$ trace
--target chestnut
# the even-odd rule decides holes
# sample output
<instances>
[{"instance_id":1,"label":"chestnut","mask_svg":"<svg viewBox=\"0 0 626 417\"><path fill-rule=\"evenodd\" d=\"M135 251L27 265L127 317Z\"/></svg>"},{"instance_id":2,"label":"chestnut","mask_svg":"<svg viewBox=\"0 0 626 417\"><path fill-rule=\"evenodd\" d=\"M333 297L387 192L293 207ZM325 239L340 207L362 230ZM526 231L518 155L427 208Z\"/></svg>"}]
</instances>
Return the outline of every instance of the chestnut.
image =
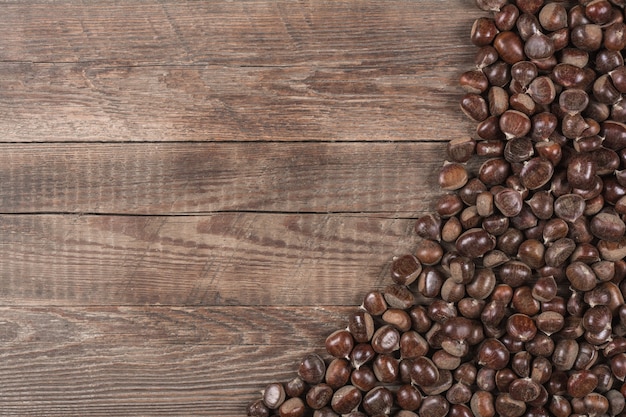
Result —
<instances>
[{"instance_id":1,"label":"chestnut","mask_svg":"<svg viewBox=\"0 0 626 417\"><path fill-rule=\"evenodd\" d=\"M450 160L454 162L463 163L469 161L474 154L476 146L476 142L474 139L467 137L464 138L454 139L448 142L446 148L446 152Z\"/></svg>"},{"instance_id":2,"label":"chestnut","mask_svg":"<svg viewBox=\"0 0 626 417\"><path fill-rule=\"evenodd\" d=\"M604 32L603 46L608 50L615 51L620 51L626 47L626 27L623 22L615 22L606 28Z\"/></svg>"},{"instance_id":3,"label":"chestnut","mask_svg":"<svg viewBox=\"0 0 626 417\"><path fill-rule=\"evenodd\" d=\"M524 314L517 313L510 316L507 320L506 327L507 333L511 335L515 339L525 342L532 339L536 335L537 331L537 327L534 320L530 317Z\"/></svg>"},{"instance_id":4,"label":"chestnut","mask_svg":"<svg viewBox=\"0 0 626 417\"><path fill-rule=\"evenodd\" d=\"M531 367L531 374L530 378L538 384L542 385L551 380L553 371L553 366L551 362L545 357L538 357L533 360Z\"/></svg>"},{"instance_id":5,"label":"chestnut","mask_svg":"<svg viewBox=\"0 0 626 417\"><path fill-rule=\"evenodd\" d=\"M509 393L512 399L526 403L532 401L536 399L540 396L541 392L541 385L529 378L517 378L511 382L508 388Z\"/></svg>"},{"instance_id":6,"label":"chestnut","mask_svg":"<svg viewBox=\"0 0 626 417\"><path fill-rule=\"evenodd\" d=\"M305 393L306 389L308 388L307 383L302 380L298 375L286 383L284 385L285 392L288 397L298 397Z\"/></svg>"},{"instance_id":7,"label":"chestnut","mask_svg":"<svg viewBox=\"0 0 626 417\"><path fill-rule=\"evenodd\" d=\"M450 191L457 190L463 187L467 182L469 178L466 168L460 163L453 162L445 165L443 167L440 171L438 179L439 185L443 190Z\"/></svg>"},{"instance_id":8,"label":"chestnut","mask_svg":"<svg viewBox=\"0 0 626 417\"><path fill-rule=\"evenodd\" d=\"M262 399L258 399L248 404L247 409L247 415L251 417L269 417L270 410L268 408L264 403Z\"/></svg>"},{"instance_id":9,"label":"chestnut","mask_svg":"<svg viewBox=\"0 0 626 417\"><path fill-rule=\"evenodd\" d=\"M552 415L556 417L567 417L572 414L572 410L570 402L564 397L560 395L554 395L551 399L549 403L548 408Z\"/></svg>"},{"instance_id":10,"label":"chestnut","mask_svg":"<svg viewBox=\"0 0 626 417\"><path fill-rule=\"evenodd\" d=\"M612 373L618 380L623 381L626 377L626 353L621 353L613 356L610 360L610 368Z\"/></svg>"},{"instance_id":11,"label":"chestnut","mask_svg":"<svg viewBox=\"0 0 626 417\"><path fill-rule=\"evenodd\" d=\"M429 345L422 335L415 331L411 330L403 333L400 338L400 352L402 358L408 358L413 359L422 356L426 355L429 349Z\"/></svg>"},{"instance_id":12,"label":"chestnut","mask_svg":"<svg viewBox=\"0 0 626 417\"><path fill-rule=\"evenodd\" d=\"M626 406L626 402L623 394L622 394L617 390L613 389L608 391L605 395L609 403L609 411L608 409L610 415L619 415L623 411Z\"/></svg>"},{"instance_id":13,"label":"chestnut","mask_svg":"<svg viewBox=\"0 0 626 417\"><path fill-rule=\"evenodd\" d=\"M610 405L608 399L604 396L598 393L588 393L583 399L583 403L585 407L586 411L588 415L592 416L606 415Z\"/></svg>"},{"instance_id":14,"label":"chestnut","mask_svg":"<svg viewBox=\"0 0 626 417\"><path fill-rule=\"evenodd\" d=\"M379 382L376 375L370 366L364 365L366 366L362 366L358 369L353 370L349 378L350 383L355 387L364 392L366 392L374 388ZM345 384L334 388L337 389L342 388Z\"/></svg>"},{"instance_id":15,"label":"chestnut","mask_svg":"<svg viewBox=\"0 0 626 417\"><path fill-rule=\"evenodd\" d=\"M477 258L483 255L487 252L495 248L496 241L495 237L486 232L484 229L474 228L463 233L457 240L455 244L457 250L464 256L471 258Z\"/></svg>"},{"instance_id":16,"label":"chestnut","mask_svg":"<svg viewBox=\"0 0 626 417\"><path fill-rule=\"evenodd\" d=\"M366 393L362 401L362 406L365 412L372 416L377 415L388 415L390 412L393 405L394 398L392 393L385 386L378 386Z\"/></svg>"},{"instance_id":17,"label":"chestnut","mask_svg":"<svg viewBox=\"0 0 626 417\"><path fill-rule=\"evenodd\" d=\"M479 68L474 70L466 71L461 75L459 80L459 84L467 93L480 94L486 91L489 87L489 82L485 74Z\"/></svg>"},{"instance_id":18,"label":"chestnut","mask_svg":"<svg viewBox=\"0 0 626 417\"><path fill-rule=\"evenodd\" d=\"M441 230L441 239L445 242L451 243L455 241L460 235L463 231L462 225L457 217L449 217L444 224Z\"/></svg>"},{"instance_id":19,"label":"chestnut","mask_svg":"<svg viewBox=\"0 0 626 417\"><path fill-rule=\"evenodd\" d=\"M554 352L552 356L552 363L556 370L565 371L572 369L576 360L579 350L579 346L577 341L570 339L561 339L556 344Z\"/></svg>"},{"instance_id":20,"label":"chestnut","mask_svg":"<svg viewBox=\"0 0 626 417\"><path fill-rule=\"evenodd\" d=\"M496 411L500 416L505 417L521 417L525 413L526 409L526 402L514 399L509 393L501 393L496 397L495 406Z\"/></svg>"},{"instance_id":21,"label":"chestnut","mask_svg":"<svg viewBox=\"0 0 626 417\"><path fill-rule=\"evenodd\" d=\"M335 358L328 364L325 377L325 383L333 389L337 389L346 384L350 380L351 370L350 362L344 359ZM353 359L351 356L351 362L356 369L360 368L362 364L372 359L370 358L366 359L360 354L358 360L356 354ZM372 358L374 353L370 346L369 348L372 353ZM368 345L370 344L363 344L363 346ZM353 352L355 353L356 348Z\"/></svg>"},{"instance_id":22,"label":"chestnut","mask_svg":"<svg viewBox=\"0 0 626 417\"><path fill-rule=\"evenodd\" d=\"M423 387L435 384L439 378L439 370L433 362L432 360L423 356L412 360L410 372L412 382L423 388Z\"/></svg>"},{"instance_id":23,"label":"chestnut","mask_svg":"<svg viewBox=\"0 0 626 417\"><path fill-rule=\"evenodd\" d=\"M532 289L532 297L537 300L541 302L545 302L550 301L557 295L557 289L558 289L556 281L553 276L539 277Z\"/></svg>"},{"instance_id":24,"label":"chestnut","mask_svg":"<svg viewBox=\"0 0 626 417\"><path fill-rule=\"evenodd\" d=\"M451 387L454 381L453 380L452 374L449 370L441 369L439 371L439 377L434 384L421 387L423 392L428 396L435 396L443 394Z\"/></svg>"},{"instance_id":25,"label":"chestnut","mask_svg":"<svg viewBox=\"0 0 626 417\"><path fill-rule=\"evenodd\" d=\"M520 13L519 9L513 4L506 4L494 13L494 20L497 27L500 31L509 31L513 29L518 18Z\"/></svg>"},{"instance_id":26,"label":"chestnut","mask_svg":"<svg viewBox=\"0 0 626 417\"><path fill-rule=\"evenodd\" d=\"M349 359L352 365L355 369L359 369L363 365L371 361L376 355L376 353L372 347L370 343L358 343L353 349L350 355ZM330 371L327 368L327 379L328 381ZM329 366L335 364L336 362L334 359Z\"/></svg>"},{"instance_id":27,"label":"chestnut","mask_svg":"<svg viewBox=\"0 0 626 417\"><path fill-rule=\"evenodd\" d=\"M574 289L582 291L590 291L594 289L597 283L595 274L590 266L580 261L570 263L566 268L566 275L570 283Z\"/></svg>"},{"instance_id":28,"label":"chestnut","mask_svg":"<svg viewBox=\"0 0 626 417\"><path fill-rule=\"evenodd\" d=\"M407 309L411 307L415 302L415 296L406 286L402 285L395 284L391 284L384 288L384 298L387 303L390 307L402 309Z\"/></svg>"},{"instance_id":29,"label":"chestnut","mask_svg":"<svg viewBox=\"0 0 626 417\"><path fill-rule=\"evenodd\" d=\"M334 411L340 414L347 414L351 412L357 408L361 404L362 398L362 394L358 389L351 385L347 385L338 389L333 395L331 402L331 406Z\"/></svg>"},{"instance_id":30,"label":"chestnut","mask_svg":"<svg viewBox=\"0 0 626 417\"><path fill-rule=\"evenodd\" d=\"M520 15L516 23L517 32L518 32L523 41L528 40L534 33L541 32L541 26L537 17L532 13L523 12ZM522 11L521 1L515 2ZM523 0L524 2L535 1L537 0ZM542 2L545 0L538 0Z\"/></svg>"},{"instance_id":31,"label":"chestnut","mask_svg":"<svg viewBox=\"0 0 626 417\"><path fill-rule=\"evenodd\" d=\"M327 384L322 383L314 386L310 388L306 395L306 401L308 406L315 410L321 409L331 402L334 390Z\"/></svg>"},{"instance_id":32,"label":"chestnut","mask_svg":"<svg viewBox=\"0 0 626 417\"><path fill-rule=\"evenodd\" d=\"M613 7L608 0L594 0L586 2L585 11L585 15L593 22L602 25L607 23L611 20L612 16Z\"/></svg>"},{"instance_id":33,"label":"chestnut","mask_svg":"<svg viewBox=\"0 0 626 417\"><path fill-rule=\"evenodd\" d=\"M337 330L329 335L326 339L325 344L326 349L329 354L334 357L339 358L348 358L354 346L354 340L351 334L348 330Z\"/></svg>"},{"instance_id":34,"label":"chestnut","mask_svg":"<svg viewBox=\"0 0 626 417\"><path fill-rule=\"evenodd\" d=\"M387 303L382 293L378 291L369 291L364 297L362 304L362 308L367 312L373 316L378 316L383 314L388 307Z\"/></svg>"},{"instance_id":35,"label":"chestnut","mask_svg":"<svg viewBox=\"0 0 626 417\"><path fill-rule=\"evenodd\" d=\"M533 339L528 341L524 346L524 347L531 355L536 356L540 356L547 357L551 356L554 351L554 341L547 335L543 333L537 333Z\"/></svg>"},{"instance_id":36,"label":"chestnut","mask_svg":"<svg viewBox=\"0 0 626 417\"><path fill-rule=\"evenodd\" d=\"M418 259L412 255L408 254L394 258L391 267L391 277L394 282L401 285L410 285L418 276L421 272L422 266ZM433 215L421 217L416 223L415 230L436 229L435 236L439 235L439 229L442 221ZM431 232L425 231L417 234L427 234L432 237Z\"/></svg>"},{"instance_id":37,"label":"chestnut","mask_svg":"<svg viewBox=\"0 0 626 417\"><path fill-rule=\"evenodd\" d=\"M310 353L304 357L299 366L298 370L298 374L301 379L305 382L313 385L317 384L323 381L325 375L326 369L326 365L323 359L319 355L314 353Z\"/></svg>"},{"instance_id":38,"label":"chestnut","mask_svg":"<svg viewBox=\"0 0 626 417\"><path fill-rule=\"evenodd\" d=\"M535 318L536 327L548 336L561 330L564 326L564 318L560 313L554 312L549 311L547 312L543 312Z\"/></svg>"},{"instance_id":39,"label":"chestnut","mask_svg":"<svg viewBox=\"0 0 626 417\"><path fill-rule=\"evenodd\" d=\"M483 68L483 73L487 76L489 83L493 86L506 87L509 83L511 79L510 70L510 66L508 63L501 60L499 60L494 63L488 66Z\"/></svg>"},{"instance_id":40,"label":"chestnut","mask_svg":"<svg viewBox=\"0 0 626 417\"><path fill-rule=\"evenodd\" d=\"M549 77L545 76L539 76L534 79L530 84L528 88L528 95L537 103L541 105L547 105L553 102L556 97L556 88L553 82Z\"/></svg>"},{"instance_id":41,"label":"chestnut","mask_svg":"<svg viewBox=\"0 0 626 417\"><path fill-rule=\"evenodd\" d=\"M496 415L495 404L493 396L490 392L482 390L474 392L470 401L470 405L472 413L477 417L493 417Z\"/></svg>"},{"instance_id":42,"label":"chestnut","mask_svg":"<svg viewBox=\"0 0 626 417\"><path fill-rule=\"evenodd\" d=\"M532 140L536 141L535 146L535 150L539 156L541 156L547 159L555 165L560 159L560 152L561 146L553 141L549 141L550 136L555 132L558 122L558 118L552 113L542 112L533 115L531 119L531 129L529 133Z\"/></svg>"},{"instance_id":43,"label":"chestnut","mask_svg":"<svg viewBox=\"0 0 626 417\"><path fill-rule=\"evenodd\" d=\"M525 263L520 261L512 260L502 265L499 271L498 275L501 281L502 282L512 287L518 287L528 282L532 275L532 269Z\"/></svg>"},{"instance_id":44,"label":"chestnut","mask_svg":"<svg viewBox=\"0 0 626 417\"><path fill-rule=\"evenodd\" d=\"M437 200L436 207L437 214L443 218L447 218L451 217L460 213L463 208L463 203L461 199L458 195L454 194L444 194Z\"/></svg>"},{"instance_id":45,"label":"chestnut","mask_svg":"<svg viewBox=\"0 0 626 417\"><path fill-rule=\"evenodd\" d=\"M417 243L417 246L415 250L415 255L420 262L425 265L434 265L439 263L444 255L444 251L440 244L436 241L427 239L424 239Z\"/></svg>"},{"instance_id":46,"label":"chestnut","mask_svg":"<svg viewBox=\"0 0 626 417\"><path fill-rule=\"evenodd\" d=\"M390 325L383 325L377 329L373 335L371 342L371 345L375 352L380 353L392 353L400 348L400 339L401 337L399 332L394 326Z\"/></svg>"},{"instance_id":47,"label":"chestnut","mask_svg":"<svg viewBox=\"0 0 626 417\"><path fill-rule=\"evenodd\" d=\"M626 93L626 67L623 65L621 65L608 72L614 87L621 93Z\"/></svg>"},{"instance_id":48,"label":"chestnut","mask_svg":"<svg viewBox=\"0 0 626 417\"><path fill-rule=\"evenodd\" d=\"M557 198L554 204L554 212L557 217L569 222L574 222L583 215L585 207L585 202L583 198L576 194L566 194Z\"/></svg>"},{"instance_id":49,"label":"chestnut","mask_svg":"<svg viewBox=\"0 0 626 417\"><path fill-rule=\"evenodd\" d=\"M548 31L555 31L567 27L567 11L565 7L560 3L548 3L543 6L539 12L538 17L540 23L543 28Z\"/></svg>"},{"instance_id":50,"label":"chestnut","mask_svg":"<svg viewBox=\"0 0 626 417\"><path fill-rule=\"evenodd\" d=\"M487 186L492 186L505 183L510 173L511 169L510 163L503 158L492 158L485 161L479 168L478 178Z\"/></svg>"},{"instance_id":51,"label":"chestnut","mask_svg":"<svg viewBox=\"0 0 626 417\"><path fill-rule=\"evenodd\" d=\"M531 126L531 121L528 115L516 110L507 110L500 116L499 123L500 130L510 139L518 137L524 137L530 132Z\"/></svg>"},{"instance_id":52,"label":"chestnut","mask_svg":"<svg viewBox=\"0 0 626 417\"><path fill-rule=\"evenodd\" d=\"M506 367L509 361L509 352L503 344L499 340L492 338L485 340L480 346L478 352L477 351L478 364L490 369L498 370Z\"/></svg>"},{"instance_id":53,"label":"chestnut","mask_svg":"<svg viewBox=\"0 0 626 417\"><path fill-rule=\"evenodd\" d=\"M396 392L396 402L399 407L404 410L414 411L420 408L422 400L422 396L419 390L415 386L408 384L400 386Z\"/></svg>"},{"instance_id":54,"label":"chestnut","mask_svg":"<svg viewBox=\"0 0 626 417\"><path fill-rule=\"evenodd\" d=\"M525 59L524 48L524 44L519 35L512 31L502 31L495 36L493 40L493 45L502 60L509 64L514 64Z\"/></svg>"},{"instance_id":55,"label":"chestnut","mask_svg":"<svg viewBox=\"0 0 626 417\"><path fill-rule=\"evenodd\" d=\"M572 28L570 35L570 39L573 45L585 51L598 51L602 45L603 33L601 26L597 24L584 24Z\"/></svg>"},{"instance_id":56,"label":"chestnut","mask_svg":"<svg viewBox=\"0 0 626 417\"><path fill-rule=\"evenodd\" d=\"M420 416L437 417L444 417L448 414L450 406L448 402L443 396L439 395L430 395L432 396L427 396L423 399L418 413Z\"/></svg>"},{"instance_id":57,"label":"chestnut","mask_svg":"<svg viewBox=\"0 0 626 417\"><path fill-rule=\"evenodd\" d=\"M373 317L366 311L360 310L353 313L350 317L347 329L351 334L355 342L360 343L368 342L372 338L374 331L374 324ZM400 275L406 276L405 271ZM401 269L406 268L403 265Z\"/></svg>"},{"instance_id":58,"label":"chestnut","mask_svg":"<svg viewBox=\"0 0 626 417\"><path fill-rule=\"evenodd\" d=\"M589 371L585 370L580 370L582 371L577 371L570 374L567 383L567 392L569 396L580 398L585 396L590 393L594 391L598 384L598 379L596 375Z\"/></svg>"},{"instance_id":59,"label":"chestnut","mask_svg":"<svg viewBox=\"0 0 626 417\"><path fill-rule=\"evenodd\" d=\"M549 182L553 175L554 171L554 166L549 160L539 157L535 157L524 163L524 165L520 173L520 178L524 186L530 190L539 189Z\"/></svg>"},{"instance_id":60,"label":"chestnut","mask_svg":"<svg viewBox=\"0 0 626 417\"><path fill-rule=\"evenodd\" d=\"M594 98L599 102L604 104L611 105L617 103L621 98L621 94L613 84L611 77L607 74L603 74L594 81L592 90Z\"/></svg>"},{"instance_id":61,"label":"chestnut","mask_svg":"<svg viewBox=\"0 0 626 417\"><path fill-rule=\"evenodd\" d=\"M263 392L263 401L266 406L270 409L277 409L282 405L286 398L285 390L281 383L269 383L265 388Z\"/></svg>"},{"instance_id":62,"label":"chestnut","mask_svg":"<svg viewBox=\"0 0 626 417\"><path fill-rule=\"evenodd\" d=\"M471 399L472 395L472 391L469 386L460 382L458 382L453 385L450 388L446 393L446 399L452 404L460 404L469 403Z\"/></svg>"},{"instance_id":63,"label":"chestnut","mask_svg":"<svg viewBox=\"0 0 626 417\"><path fill-rule=\"evenodd\" d=\"M485 17L480 17L474 21L471 30L470 35L470 39L473 44L477 46L486 46L492 43L495 37L498 33L498 30L493 19Z\"/></svg>"},{"instance_id":64,"label":"chestnut","mask_svg":"<svg viewBox=\"0 0 626 417\"><path fill-rule=\"evenodd\" d=\"M604 49L597 52L595 60L595 68L598 73L602 74L606 74L619 67L624 65L624 59L620 52Z\"/></svg>"},{"instance_id":65,"label":"chestnut","mask_svg":"<svg viewBox=\"0 0 626 417\"><path fill-rule=\"evenodd\" d=\"M390 324L396 327L399 331L404 332L408 331L412 326L412 322L408 312L402 309L394 308L390 308L382 315L382 319L386 324Z\"/></svg>"},{"instance_id":66,"label":"chestnut","mask_svg":"<svg viewBox=\"0 0 626 417\"><path fill-rule=\"evenodd\" d=\"M451 371L456 369L461 363L461 357L466 356L469 352L469 344L464 341L457 341L449 338L442 341L442 350L438 350L433 353L432 356L433 363L441 370L446 370Z\"/></svg>"},{"instance_id":67,"label":"chestnut","mask_svg":"<svg viewBox=\"0 0 626 417\"><path fill-rule=\"evenodd\" d=\"M306 409L305 405L302 399L297 397L295 397L286 400L279 408L279 413L280 417L301 417L305 415Z\"/></svg>"},{"instance_id":68,"label":"chestnut","mask_svg":"<svg viewBox=\"0 0 626 417\"><path fill-rule=\"evenodd\" d=\"M592 234L600 240L611 241L618 241L623 237L626 232L626 225L620 217L614 214L606 213L599 213L592 218L590 222L590 230Z\"/></svg>"}]
</instances>

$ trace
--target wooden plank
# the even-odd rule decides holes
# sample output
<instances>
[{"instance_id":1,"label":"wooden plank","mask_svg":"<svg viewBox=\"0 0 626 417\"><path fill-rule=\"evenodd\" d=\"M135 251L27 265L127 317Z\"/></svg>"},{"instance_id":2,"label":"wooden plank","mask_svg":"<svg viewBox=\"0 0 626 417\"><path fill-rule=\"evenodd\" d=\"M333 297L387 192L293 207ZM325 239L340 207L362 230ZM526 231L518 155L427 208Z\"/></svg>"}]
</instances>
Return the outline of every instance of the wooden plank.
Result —
<instances>
[{"instance_id":1,"label":"wooden plank","mask_svg":"<svg viewBox=\"0 0 626 417\"><path fill-rule=\"evenodd\" d=\"M380 2L356 2L347 0L328 2L304 2L255 0L234 2L228 1L131 0L123 2L113 0L76 2L68 1L29 0L20 2L3 1L0 19L0 37L3 41L0 56L1 61L28 62L117 62L131 65L188 63L207 63L221 65L254 65L287 66L309 64L317 66L340 65L382 67L413 65L423 59L443 68L450 63L450 52L469 45L468 34L473 19L484 14L470 2L458 0L445 1L433 0L410 2L399 0Z\"/></svg>"},{"instance_id":2,"label":"wooden plank","mask_svg":"<svg viewBox=\"0 0 626 417\"><path fill-rule=\"evenodd\" d=\"M2 142L83 141L333 141L412 140L445 141L471 132L474 125L460 111L459 102L462 92L458 84L460 68L457 62L469 62L464 49L451 49L444 62L434 63L420 57L402 67L319 67L313 64L295 67L229 67L210 65L113 66L86 63L66 64L0 63L0 129Z\"/></svg>"},{"instance_id":3,"label":"wooden plank","mask_svg":"<svg viewBox=\"0 0 626 417\"><path fill-rule=\"evenodd\" d=\"M4 182L0 190L0 213L94 213L157 214L204 213L224 211L303 212L348 212L385 213L390 216L411 217L430 208L433 199L441 193L437 183L437 172L445 158L445 146L440 143L257 143L253 145L243 143L86 144L0 144L0 176Z\"/></svg>"},{"instance_id":4,"label":"wooden plank","mask_svg":"<svg viewBox=\"0 0 626 417\"><path fill-rule=\"evenodd\" d=\"M255 1L168 2L132 1L65 2L29 1L3 4L0 19L0 101L2 142L80 141L334 140L445 140L469 132L470 125L458 111L460 61L470 63L474 48L467 39L472 20L481 13L465 2L429 0L421 2L281 2Z\"/></svg>"},{"instance_id":5,"label":"wooden plank","mask_svg":"<svg viewBox=\"0 0 626 417\"><path fill-rule=\"evenodd\" d=\"M249 401L259 398L261 389L271 381L286 381L294 376L298 361L312 348L299 346L288 349L276 347L264 348L245 346L220 347L197 345L181 345L169 347L144 345L125 346L113 344L109 346L96 345L66 346L64 350L48 345L27 353L22 350L2 357L3 362L0 366L0 381L6 388L1 397L4 415L55 416L118 416L185 415L196 416L219 415L224 417L245 415L245 406Z\"/></svg>"},{"instance_id":6,"label":"wooden plank","mask_svg":"<svg viewBox=\"0 0 626 417\"><path fill-rule=\"evenodd\" d=\"M245 404L259 397L259 392L268 382L285 381L295 376L298 363L307 352L318 352L328 359L323 343L326 336L339 328L343 328L353 307L295 307L270 308L248 307L195 308L163 307L43 308L1 307L0 312L0 329L2 344L0 348L0 384L3 388L0 398L3 415L64 416L107 415L191 415L240 416L245 414Z\"/></svg>"},{"instance_id":7,"label":"wooden plank","mask_svg":"<svg viewBox=\"0 0 626 417\"><path fill-rule=\"evenodd\" d=\"M415 217L428 210L436 193L435 173L444 157L442 141L469 134L473 125L458 111L458 74L470 66L475 48L469 44L469 27L480 13L470 2L425 0L303 2L255 0L232 1L138 0L0 0L0 143L0 257L0 414L24 416L240 416L265 383L293 378L298 361L309 351L323 352L323 337L340 326L368 290L388 285L391 256L412 251L418 241L412 230Z\"/></svg>"},{"instance_id":8,"label":"wooden plank","mask_svg":"<svg viewBox=\"0 0 626 417\"><path fill-rule=\"evenodd\" d=\"M3 416L30 416L199 416L239 417L245 415L246 406L250 401L260 398L260 392L268 382L287 381L295 376L299 361L309 352L321 352L324 340L315 342L316 347L299 345L275 346L217 346L193 344L154 346L147 342L143 345L103 344L66 345L32 344L27 348L4 352L0 357L0 383L4 387L0 398Z\"/></svg>"},{"instance_id":9,"label":"wooden plank","mask_svg":"<svg viewBox=\"0 0 626 417\"><path fill-rule=\"evenodd\" d=\"M387 268L393 255L410 252L418 240L412 231L414 219L387 218L369 215L327 214L312 215L294 214L223 213L204 216L124 216L3 215L0 224L0 297L9 305L139 305L145 304L218 306L223 305L358 305L366 291L387 285L390 281Z\"/></svg>"},{"instance_id":10,"label":"wooden plank","mask_svg":"<svg viewBox=\"0 0 626 417\"><path fill-rule=\"evenodd\" d=\"M314 344L316 349L324 346L318 342L337 329L346 327L350 313L357 310L358 306L242 306L194 307L182 306L108 306L74 307L6 306L0 307L0 338L2 342L1 355L19 349L30 350L25 343L31 342L43 345L67 346L90 345L144 345L148 343L152 346L190 344L221 347L236 346L261 346L276 347Z\"/></svg>"}]
</instances>

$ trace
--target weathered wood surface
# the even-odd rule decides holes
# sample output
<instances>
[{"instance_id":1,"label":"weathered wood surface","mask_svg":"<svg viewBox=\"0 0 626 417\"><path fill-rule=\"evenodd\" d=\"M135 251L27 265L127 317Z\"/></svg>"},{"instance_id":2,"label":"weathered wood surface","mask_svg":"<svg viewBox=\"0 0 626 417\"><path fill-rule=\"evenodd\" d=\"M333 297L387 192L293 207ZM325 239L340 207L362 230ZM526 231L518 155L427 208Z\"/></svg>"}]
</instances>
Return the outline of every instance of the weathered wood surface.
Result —
<instances>
[{"instance_id":1,"label":"weathered wood surface","mask_svg":"<svg viewBox=\"0 0 626 417\"><path fill-rule=\"evenodd\" d=\"M295 214L227 213L202 216L4 215L0 221L1 296L4 304L27 305L49 304L54 305L278 305L357 305L365 291L386 285L390 282L386 268L392 257L410 251L416 240L412 234L413 220L344 214L311 215Z\"/></svg>"},{"instance_id":2,"label":"weathered wood surface","mask_svg":"<svg viewBox=\"0 0 626 417\"><path fill-rule=\"evenodd\" d=\"M347 315L355 309L350 307L222 307L198 308L145 306L131 307L61 308L57 307L1 308L0 382L4 388L0 397L3 415L65 416L70 415L191 416L245 415L241 407L265 384L280 379L289 380L301 357L312 351L324 354L319 341L339 325L345 325Z\"/></svg>"},{"instance_id":3,"label":"weathered wood surface","mask_svg":"<svg viewBox=\"0 0 626 417\"><path fill-rule=\"evenodd\" d=\"M36 213L163 214L191 214L233 211L246 211L288 213L383 213L397 217L411 217L432 207L432 201L437 195L437 171L445 159L445 145L441 143L303 143L299 142L219 143L96 144L5 144L0 155L0 213Z\"/></svg>"},{"instance_id":4,"label":"weathered wood surface","mask_svg":"<svg viewBox=\"0 0 626 417\"><path fill-rule=\"evenodd\" d=\"M319 67L313 63L311 67L234 67L210 65L191 65L106 66L100 63L50 64L0 62L0 112L5 115L0 121L1 141L37 142L50 141L292 141L448 140L470 125L458 115L460 91L455 85L459 72L456 66L441 66L430 56L425 63L415 54L415 63L406 63L402 68L367 66ZM450 50L449 62L466 62L468 57L466 49Z\"/></svg>"},{"instance_id":5,"label":"weathered wood surface","mask_svg":"<svg viewBox=\"0 0 626 417\"><path fill-rule=\"evenodd\" d=\"M474 48L467 40L472 21L481 14L470 0L312 1L46 0L0 1L0 361L0 415L15 416L240 416L267 382L291 379L301 356L312 351L323 353L323 337L340 327L368 290L387 286L390 258L412 250L417 240L412 231L414 219L431 208L437 194L436 171L445 158L444 141L471 134L471 125L459 111L458 75L470 67Z\"/></svg>"},{"instance_id":6,"label":"weathered wood surface","mask_svg":"<svg viewBox=\"0 0 626 417\"><path fill-rule=\"evenodd\" d=\"M466 40L472 19L479 14L467 1L429 1L404 1L272 2L266 1L164 2L148 1L108 2L22 2L2 5L0 60L0 112L5 115L0 121L1 141L91 141L322 140L447 140L469 125L457 115L459 90L456 84L460 69L469 66L473 49Z\"/></svg>"}]
</instances>

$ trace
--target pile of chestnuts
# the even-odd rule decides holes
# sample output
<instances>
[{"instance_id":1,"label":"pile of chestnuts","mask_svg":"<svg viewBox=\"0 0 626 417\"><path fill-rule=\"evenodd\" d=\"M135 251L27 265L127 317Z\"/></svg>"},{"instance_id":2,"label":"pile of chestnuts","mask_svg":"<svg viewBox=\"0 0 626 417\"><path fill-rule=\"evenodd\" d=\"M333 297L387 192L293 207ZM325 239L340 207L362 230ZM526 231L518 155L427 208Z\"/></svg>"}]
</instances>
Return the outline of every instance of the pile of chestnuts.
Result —
<instances>
[{"instance_id":1,"label":"pile of chestnuts","mask_svg":"<svg viewBox=\"0 0 626 417\"><path fill-rule=\"evenodd\" d=\"M476 0L477 6L490 13L474 21L469 38L476 47L475 68L462 74L459 81L464 93L459 107L476 125L475 136L452 140L446 145L447 160L437 177L444 194L436 201L434 211L417 219L414 230L421 238L414 252L393 258L390 269L392 281L384 290L367 292L360 307L349 317L347 327L329 334L325 342L327 359L312 353L303 358L292 381L268 384L260 398L248 406L249 417L327 417L336 416L459 417L626 416L626 131L625 0Z\"/></svg>"}]
</instances>

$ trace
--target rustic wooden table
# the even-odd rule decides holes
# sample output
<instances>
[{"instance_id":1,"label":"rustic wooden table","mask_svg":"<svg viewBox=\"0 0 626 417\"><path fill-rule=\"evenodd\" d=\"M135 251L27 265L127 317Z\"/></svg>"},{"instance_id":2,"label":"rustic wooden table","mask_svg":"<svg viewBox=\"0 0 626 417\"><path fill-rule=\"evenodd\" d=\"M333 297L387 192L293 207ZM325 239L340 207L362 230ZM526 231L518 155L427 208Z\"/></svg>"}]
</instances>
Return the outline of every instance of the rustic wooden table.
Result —
<instances>
[{"instance_id":1,"label":"rustic wooden table","mask_svg":"<svg viewBox=\"0 0 626 417\"><path fill-rule=\"evenodd\" d=\"M467 40L472 21L482 14L471 0L295 1L65 0L25 0L0 3L0 200L2 204L0 222L0 414L22 416L240 416L266 383L293 378L300 357L311 351L322 353L325 335L345 325L347 316L368 290L387 285L390 257L412 250L416 241L412 228L415 217L429 210L437 193L436 172L445 158L444 141L470 134L472 127L459 110L458 75L470 67L475 49Z\"/></svg>"}]
</instances>

